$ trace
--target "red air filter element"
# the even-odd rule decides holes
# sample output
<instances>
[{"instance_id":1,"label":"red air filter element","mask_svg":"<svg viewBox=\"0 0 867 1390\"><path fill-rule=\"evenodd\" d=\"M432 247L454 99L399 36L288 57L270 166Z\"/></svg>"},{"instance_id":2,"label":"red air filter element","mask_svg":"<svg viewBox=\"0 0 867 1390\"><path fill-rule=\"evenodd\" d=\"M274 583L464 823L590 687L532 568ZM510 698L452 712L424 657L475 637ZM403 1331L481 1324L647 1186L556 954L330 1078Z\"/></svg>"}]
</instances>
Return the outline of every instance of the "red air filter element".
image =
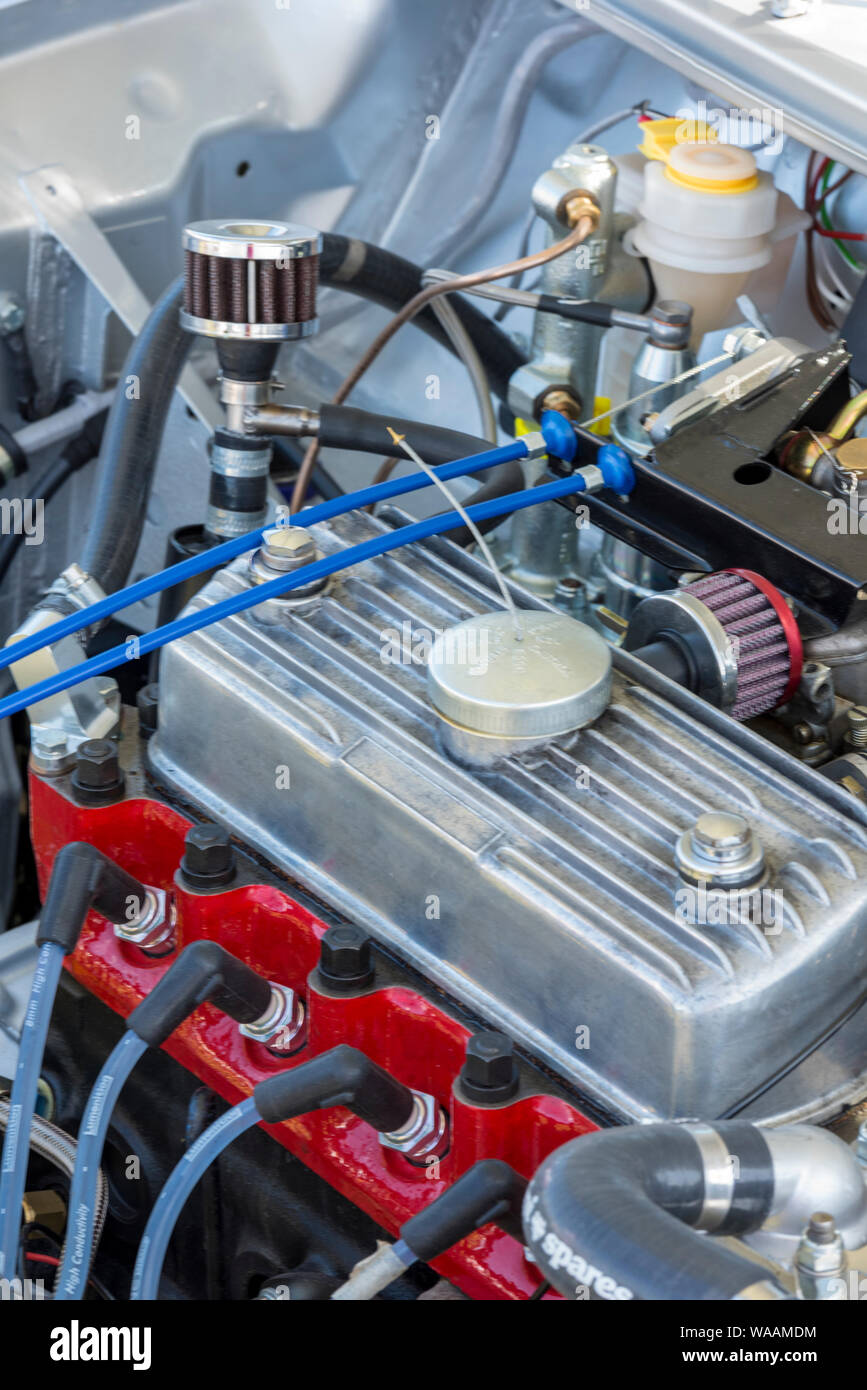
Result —
<instances>
[{"instance_id":1,"label":"red air filter element","mask_svg":"<svg viewBox=\"0 0 867 1390\"><path fill-rule=\"evenodd\" d=\"M803 667L803 649L801 635L793 615L781 593L759 574L743 569L731 569L712 574L687 586L684 592L701 601L723 628L731 643L737 661L737 688L734 702L729 711L736 720L747 720L786 702L798 687Z\"/></svg>"}]
</instances>

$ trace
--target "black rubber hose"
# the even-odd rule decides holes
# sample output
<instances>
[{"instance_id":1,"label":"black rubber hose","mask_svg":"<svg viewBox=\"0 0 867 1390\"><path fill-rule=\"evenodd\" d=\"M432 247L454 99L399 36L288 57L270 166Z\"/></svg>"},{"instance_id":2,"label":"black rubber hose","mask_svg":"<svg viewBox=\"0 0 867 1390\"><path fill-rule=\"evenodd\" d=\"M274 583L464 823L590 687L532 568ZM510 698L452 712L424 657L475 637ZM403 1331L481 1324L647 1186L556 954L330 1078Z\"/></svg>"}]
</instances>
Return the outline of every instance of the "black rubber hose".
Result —
<instances>
[{"instance_id":1,"label":"black rubber hose","mask_svg":"<svg viewBox=\"0 0 867 1390\"><path fill-rule=\"evenodd\" d=\"M402 1129L413 1113L415 1102L413 1092L358 1050L347 1045L339 1045L299 1067L272 1077L256 1086L253 1093L256 1109L264 1121L274 1124L316 1110L343 1105L379 1132L389 1133Z\"/></svg>"},{"instance_id":2,"label":"black rubber hose","mask_svg":"<svg viewBox=\"0 0 867 1390\"><path fill-rule=\"evenodd\" d=\"M388 431L389 427L404 435L428 464L437 465L463 457L480 453L494 447L490 442L471 435L418 421L396 418L389 415L325 403L319 407L319 441L322 447L386 454L401 452L394 444Z\"/></svg>"},{"instance_id":3,"label":"black rubber hose","mask_svg":"<svg viewBox=\"0 0 867 1390\"><path fill-rule=\"evenodd\" d=\"M200 940L187 946L140 1004L128 1016L126 1026L150 1046L159 1046L201 1003L208 1001L239 1023L252 1023L267 1012L272 1000L272 988L268 981L215 942Z\"/></svg>"},{"instance_id":4,"label":"black rubber hose","mask_svg":"<svg viewBox=\"0 0 867 1390\"><path fill-rule=\"evenodd\" d=\"M123 586L129 575L140 540L157 457L171 401L193 339L177 321L184 294L183 277L177 277L154 306L124 363L118 392L112 405L101 452L97 498L81 565L110 593ZM350 291L367 300L397 311L421 289L422 269L411 262L368 243L325 232L320 263L321 284ZM496 323L455 295L451 298L487 369L493 390L506 401L509 380L525 358ZM418 325L446 347L453 348L434 314L427 308L418 316ZM126 389L131 378L135 379L135 390Z\"/></svg>"},{"instance_id":5,"label":"black rubber hose","mask_svg":"<svg viewBox=\"0 0 867 1390\"><path fill-rule=\"evenodd\" d=\"M422 289L422 269L411 261L369 243L334 233L324 233L320 267L320 281L323 286L343 289L396 312ZM492 389L501 400L507 401L509 379L526 359L510 338L495 322L455 293L450 300L484 363ZM414 321L433 338L451 351L454 347L430 307L423 310Z\"/></svg>"},{"instance_id":6,"label":"black rubber hose","mask_svg":"<svg viewBox=\"0 0 867 1390\"><path fill-rule=\"evenodd\" d=\"M172 400L193 339L180 327L178 315L183 302L184 277L177 277L157 301L127 355L108 418L101 449L96 499L81 566L110 593L125 585L141 538L158 453Z\"/></svg>"},{"instance_id":7,"label":"black rubber hose","mask_svg":"<svg viewBox=\"0 0 867 1390\"><path fill-rule=\"evenodd\" d=\"M428 1263L484 1225L492 1222L518 1239L522 1239L520 1216L521 1204L528 1183L502 1160L487 1159L474 1164L441 1195L401 1227L400 1237L418 1259Z\"/></svg>"},{"instance_id":8,"label":"black rubber hose","mask_svg":"<svg viewBox=\"0 0 867 1390\"><path fill-rule=\"evenodd\" d=\"M74 950L88 911L92 907L112 922L122 924L142 911L146 898L146 887L88 842L70 842L62 847L55 858L44 904L41 912L36 940L39 945L51 942L62 946L66 955Z\"/></svg>"},{"instance_id":9,"label":"black rubber hose","mask_svg":"<svg viewBox=\"0 0 867 1390\"><path fill-rule=\"evenodd\" d=\"M493 447L489 441L422 422L401 419L349 407L324 404L319 408L320 428L318 437L322 446L369 452L388 451L390 442L387 426L406 435L419 454L433 466L461 457L481 453ZM524 476L520 463L514 460L494 467L491 477L463 502L467 507L524 489ZM449 533L448 539L463 547L475 539L468 528L464 527ZM483 535L500 524L501 518L495 517L478 525Z\"/></svg>"},{"instance_id":10,"label":"black rubber hose","mask_svg":"<svg viewBox=\"0 0 867 1390\"><path fill-rule=\"evenodd\" d=\"M751 1285L772 1278L766 1269L695 1229L704 1206L706 1186L702 1152L688 1125L655 1124L611 1129L572 1141L552 1153L540 1166L529 1185L524 1204L524 1235L543 1276L567 1298L593 1296L611 1300L729 1300ZM732 1195L725 1217L714 1230L715 1235L743 1234L758 1229L769 1215L774 1189L773 1164L768 1144L758 1127L735 1121L713 1124L732 1160Z\"/></svg>"}]
</instances>

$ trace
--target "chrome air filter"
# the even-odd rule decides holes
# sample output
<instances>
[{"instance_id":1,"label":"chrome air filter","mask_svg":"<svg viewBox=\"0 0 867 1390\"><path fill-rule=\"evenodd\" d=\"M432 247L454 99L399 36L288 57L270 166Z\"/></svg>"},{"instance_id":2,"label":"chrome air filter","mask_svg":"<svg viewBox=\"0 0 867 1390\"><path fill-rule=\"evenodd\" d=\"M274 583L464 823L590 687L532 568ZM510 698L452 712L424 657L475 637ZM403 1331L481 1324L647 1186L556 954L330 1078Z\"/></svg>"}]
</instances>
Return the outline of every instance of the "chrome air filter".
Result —
<instances>
[{"instance_id":1,"label":"chrome air filter","mask_svg":"<svg viewBox=\"0 0 867 1390\"><path fill-rule=\"evenodd\" d=\"M217 220L189 224L182 233L185 259L185 292L181 323L186 330L214 338L280 342L310 336L317 328L316 303L321 235L313 229L288 223Z\"/></svg>"}]
</instances>

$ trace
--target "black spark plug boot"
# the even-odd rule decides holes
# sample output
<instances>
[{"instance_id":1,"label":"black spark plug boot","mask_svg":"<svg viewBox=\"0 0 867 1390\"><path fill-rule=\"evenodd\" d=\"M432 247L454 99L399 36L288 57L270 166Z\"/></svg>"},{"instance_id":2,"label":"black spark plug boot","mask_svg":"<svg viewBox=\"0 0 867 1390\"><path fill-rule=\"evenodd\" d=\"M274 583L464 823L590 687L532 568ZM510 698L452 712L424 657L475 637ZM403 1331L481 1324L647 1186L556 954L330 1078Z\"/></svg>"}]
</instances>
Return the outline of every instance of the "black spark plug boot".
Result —
<instances>
[{"instance_id":1,"label":"black spark plug boot","mask_svg":"<svg viewBox=\"0 0 867 1390\"><path fill-rule=\"evenodd\" d=\"M521 1242L523 1238L520 1213L527 1182L502 1160L486 1159L476 1163L434 1201L403 1225L400 1230L401 1239L417 1259L428 1262L436 1258L472 1233L488 1223L493 1223Z\"/></svg>"},{"instance_id":2,"label":"black spark plug boot","mask_svg":"<svg viewBox=\"0 0 867 1390\"><path fill-rule=\"evenodd\" d=\"M89 908L94 908L103 916L118 925L133 920L144 911L148 895L147 888L91 844L84 842L71 842L61 848L56 857L40 918L37 940L38 945L53 942L62 946L66 955L74 951Z\"/></svg>"},{"instance_id":3,"label":"black spark plug boot","mask_svg":"<svg viewBox=\"0 0 867 1390\"><path fill-rule=\"evenodd\" d=\"M239 1023L251 1023L265 1015L271 1004L272 988L270 983L215 942L201 940L187 945L166 973L127 1019L127 1027L150 1046L159 1046L201 1003L208 1001Z\"/></svg>"},{"instance_id":4,"label":"black spark plug boot","mask_svg":"<svg viewBox=\"0 0 867 1390\"><path fill-rule=\"evenodd\" d=\"M360 1051L345 1044L336 1047L295 1069L272 1077L255 1087L253 1097L257 1111L265 1122L275 1124L309 1112L334 1106L344 1106L380 1133L391 1133L401 1130L411 1117L415 1106L414 1093Z\"/></svg>"}]
</instances>

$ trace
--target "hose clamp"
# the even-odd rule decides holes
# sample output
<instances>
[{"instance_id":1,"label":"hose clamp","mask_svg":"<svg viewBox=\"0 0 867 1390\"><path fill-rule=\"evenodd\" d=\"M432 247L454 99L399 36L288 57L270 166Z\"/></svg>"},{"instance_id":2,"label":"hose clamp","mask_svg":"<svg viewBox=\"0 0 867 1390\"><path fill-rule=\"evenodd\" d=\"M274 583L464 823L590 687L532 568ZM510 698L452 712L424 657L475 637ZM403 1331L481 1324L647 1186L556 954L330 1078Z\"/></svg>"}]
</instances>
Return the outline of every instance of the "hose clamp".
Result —
<instances>
[{"instance_id":1,"label":"hose clamp","mask_svg":"<svg viewBox=\"0 0 867 1390\"><path fill-rule=\"evenodd\" d=\"M706 1124L690 1124L688 1130L698 1146L702 1158L704 1182L704 1199L702 1208L695 1225L695 1229L706 1232L717 1230L723 1223L728 1215L733 1201L736 1178L736 1163L725 1142L716 1130Z\"/></svg>"}]
</instances>

